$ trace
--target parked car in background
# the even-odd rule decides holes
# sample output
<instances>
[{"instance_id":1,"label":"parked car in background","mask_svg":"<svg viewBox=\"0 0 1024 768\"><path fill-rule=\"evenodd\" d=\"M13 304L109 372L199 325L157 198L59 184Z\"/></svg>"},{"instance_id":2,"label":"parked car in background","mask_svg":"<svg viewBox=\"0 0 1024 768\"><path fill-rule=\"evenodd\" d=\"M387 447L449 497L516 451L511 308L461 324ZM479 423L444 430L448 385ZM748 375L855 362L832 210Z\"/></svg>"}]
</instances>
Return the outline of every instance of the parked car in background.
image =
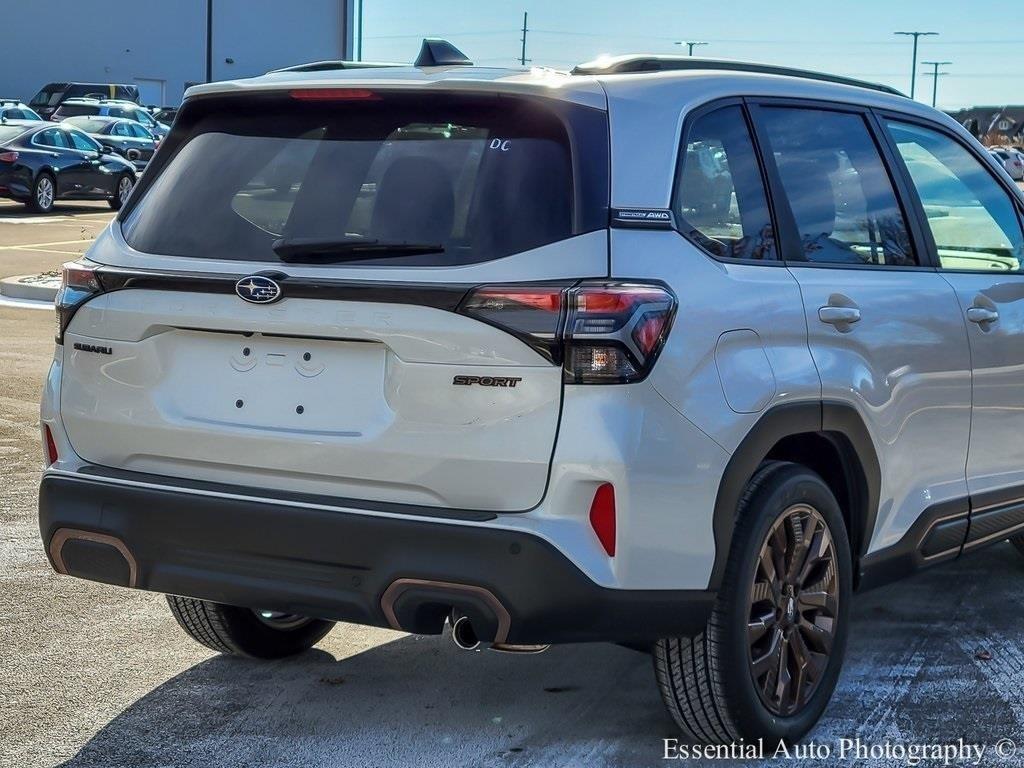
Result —
<instances>
[{"instance_id":1,"label":"parked car in background","mask_svg":"<svg viewBox=\"0 0 1024 768\"><path fill-rule=\"evenodd\" d=\"M84 97L121 99L137 103L139 96L138 88L134 85L126 84L111 84L68 82L52 82L43 87L30 101L29 105L45 119L50 119L52 115L61 104L68 99Z\"/></svg>"},{"instance_id":2,"label":"parked car in background","mask_svg":"<svg viewBox=\"0 0 1024 768\"><path fill-rule=\"evenodd\" d=\"M169 126L154 119L152 115L143 107L130 101L101 98L78 98L65 101L49 118L54 121L60 122L70 117L83 116L100 116L130 119L140 123L152 132L156 136L161 137L165 136L169 130Z\"/></svg>"},{"instance_id":3,"label":"parked car in background","mask_svg":"<svg viewBox=\"0 0 1024 768\"><path fill-rule=\"evenodd\" d=\"M38 121L42 120L41 116L17 99L0 98L0 122L15 120L21 120Z\"/></svg>"},{"instance_id":4,"label":"parked car in background","mask_svg":"<svg viewBox=\"0 0 1024 768\"><path fill-rule=\"evenodd\" d=\"M990 147L988 151L1002 166L1007 172L1011 178L1017 181L1024 180L1024 159L1019 152L1007 147Z\"/></svg>"},{"instance_id":5,"label":"parked car in background","mask_svg":"<svg viewBox=\"0 0 1024 768\"><path fill-rule=\"evenodd\" d=\"M115 153L127 159L140 171L144 170L158 145L158 139L143 125L135 121L122 118L79 116L69 118L62 122L86 133L101 144L106 151Z\"/></svg>"},{"instance_id":6,"label":"parked car in background","mask_svg":"<svg viewBox=\"0 0 1024 768\"><path fill-rule=\"evenodd\" d=\"M0 196L21 201L37 212L50 212L56 200L107 200L116 211L127 201L137 178L135 167L123 157L103 150L99 143L75 127L35 121L20 121L0 125Z\"/></svg>"},{"instance_id":7,"label":"parked car in background","mask_svg":"<svg viewBox=\"0 0 1024 768\"><path fill-rule=\"evenodd\" d=\"M178 107L170 106L162 106L160 107L152 106L148 108L156 121L169 125L172 125L178 111Z\"/></svg>"}]
</instances>

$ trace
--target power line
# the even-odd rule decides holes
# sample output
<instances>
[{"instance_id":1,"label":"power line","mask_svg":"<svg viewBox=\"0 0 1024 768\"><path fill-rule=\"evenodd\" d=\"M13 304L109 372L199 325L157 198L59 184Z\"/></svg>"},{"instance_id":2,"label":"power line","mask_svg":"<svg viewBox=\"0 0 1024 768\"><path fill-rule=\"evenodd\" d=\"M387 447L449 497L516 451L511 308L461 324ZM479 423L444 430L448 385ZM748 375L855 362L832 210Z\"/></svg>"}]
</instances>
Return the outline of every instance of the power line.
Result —
<instances>
[{"instance_id":1,"label":"power line","mask_svg":"<svg viewBox=\"0 0 1024 768\"><path fill-rule=\"evenodd\" d=\"M921 36L936 36L940 33L934 32L912 31L908 32L902 31L897 31L893 35L904 36L913 36L913 52L911 76L911 81L910 98L913 99L915 94L916 74L917 61L918 41Z\"/></svg>"}]
</instances>

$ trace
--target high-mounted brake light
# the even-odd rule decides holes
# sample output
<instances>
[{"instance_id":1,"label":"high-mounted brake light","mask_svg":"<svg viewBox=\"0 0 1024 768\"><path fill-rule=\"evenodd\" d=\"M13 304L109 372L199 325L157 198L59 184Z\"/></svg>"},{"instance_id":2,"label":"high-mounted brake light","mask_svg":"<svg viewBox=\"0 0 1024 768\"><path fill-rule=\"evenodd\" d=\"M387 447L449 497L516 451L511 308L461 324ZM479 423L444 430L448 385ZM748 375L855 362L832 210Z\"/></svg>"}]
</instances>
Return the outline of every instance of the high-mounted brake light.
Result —
<instances>
[{"instance_id":1,"label":"high-mounted brake light","mask_svg":"<svg viewBox=\"0 0 1024 768\"><path fill-rule=\"evenodd\" d=\"M290 97L297 100L312 101L334 101L357 100L380 100L380 95L373 91L368 89L340 88L316 88L314 89L294 89L290 91Z\"/></svg>"},{"instance_id":2,"label":"high-mounted brake light","mask_svg":"<svg viewBox=\"0 0 1024 768\"><path fill-rule=\"evenodd\" d=\"M6 152L0 153L0 162L9 163L13 163L17 161L19 156L19 153L15 151Z\"/></svg>"},{"instance_id":3,"label":"high-mounted brake light","mask_svg":"<svg viewBox=\"0 0 1024 768\"><path fill-rule=\"evenodd\" d=\"M552 361L563 363L565 382L579 384L612 384L639 381L648 374L666 340L676 309L676 298L666 287L659 284L607 281L583 281L574 285L507 285L485 286L472 291L459 308L460 312L501 328L521 339Z\"/></svg>"},{"instance_id":4,"label":"high-mounted brake light","mask_svg":"<svg viewBox=\"0 0 1024 768\"><path fill-rule=\"evenodd\" d=\"M62 268L62 285L55 299L56 317L56 333L55 340L57 344L63 344L64 333L78 308L88 300L102 293L103 289L96 271L99 265L83 259L79 261L65 263Z\"/></svg>"}]
</instances>

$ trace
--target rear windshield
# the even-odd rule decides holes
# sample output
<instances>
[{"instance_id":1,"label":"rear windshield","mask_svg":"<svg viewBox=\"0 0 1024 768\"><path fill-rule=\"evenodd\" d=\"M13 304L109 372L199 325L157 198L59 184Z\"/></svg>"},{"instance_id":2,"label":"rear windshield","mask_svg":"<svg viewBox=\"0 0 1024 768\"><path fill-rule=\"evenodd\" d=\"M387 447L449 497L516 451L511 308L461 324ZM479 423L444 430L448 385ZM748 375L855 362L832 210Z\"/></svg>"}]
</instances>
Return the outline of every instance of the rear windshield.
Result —
<instances>
[{"instance_id":1,"label":"rear windshield","mask_svg":"<svg viewBox=\"0 0 1024 768\"><path fill-rule=\"evenodd\" d=\"M55 115L60 118L64 118L78 116L86 116L99 114L99 107L92 105L76 105L64 103L58 109Z\"/></svg>"},{"instance_id":2,"label":"rear windshield","mask_svg":"<svg viewBox=\"0 0 1024 768\"><path fill-rule=\"evenodd\" d=\"M29 128L26 126L0 125L0 146L26 132Z\"/></svg>"},{"instance_id":3,"label":"rear windshield","mask_svg":"<svg viewBox=\"0 0 1024 768\"><path fill-rule=\"evenodd\" d=\"M90 119L88 117L80 116L68 119L67 122L77 128L88 133L100 133L110 122L106 120Z\"/></svg>"},{"instance_id":4,"label":"rear windshield","mask_svg":"<svg viewBox=\"0 0 1024 768\"><path fill-rule=\"evenodd\" d=\"M55 84L51 84L38 92L30 101L29 105L35 107L54 106L58 104L65 93L64 86L59 86Z\"/></svg>"},{"instance_id":5,"label":"rear windshield","mask_svg":"<svg viewBox=\"0 0 1024 768\"><path fill-rule=\"evenodd\" d=\"M502 96L382 94L359 90L341 101L315 101L276 97L245 101L201 115L202 102L184 107L164 155L172 158L154 173L148 173L137 201L120 217L128 244L140 251L185 257L278 262L281 242L374 243L379 250L391 245L430 246L432 252L400 255L378 251L345 255L344 264L449 265L482 262L541 246L607 225L607 126L604 112L562 102Z\"/></svg>"}]
</instances>

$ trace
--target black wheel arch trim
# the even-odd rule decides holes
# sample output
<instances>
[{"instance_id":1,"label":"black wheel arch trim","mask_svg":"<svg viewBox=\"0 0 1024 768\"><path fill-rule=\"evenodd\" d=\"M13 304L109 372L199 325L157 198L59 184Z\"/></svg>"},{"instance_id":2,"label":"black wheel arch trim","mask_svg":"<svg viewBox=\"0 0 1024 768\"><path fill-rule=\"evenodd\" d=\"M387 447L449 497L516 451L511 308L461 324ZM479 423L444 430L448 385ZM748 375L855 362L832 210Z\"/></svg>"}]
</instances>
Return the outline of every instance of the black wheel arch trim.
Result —
<instances>
[{"instance_id":1,"label":"black wheel arch trim","mask_svg":"<svg viewBox=\"0 0 1024 768\"><path fill-rule=\"evenodd\" d=\"M881 484L881 473L876 451L864 421L852 404L831 400L812 400L780 404L766 411L748 432L733 452L720 482L713 513L713 525L716 553L708 588L716 591L721 585L729 553L739 502L748 483L774 447L783 439L803 435L816 435L830 441L842 458L843 470L853 508L843 510L850 518L852 557L856 566L869 544L877 517Z\"/></svg>"}]
</instances>

